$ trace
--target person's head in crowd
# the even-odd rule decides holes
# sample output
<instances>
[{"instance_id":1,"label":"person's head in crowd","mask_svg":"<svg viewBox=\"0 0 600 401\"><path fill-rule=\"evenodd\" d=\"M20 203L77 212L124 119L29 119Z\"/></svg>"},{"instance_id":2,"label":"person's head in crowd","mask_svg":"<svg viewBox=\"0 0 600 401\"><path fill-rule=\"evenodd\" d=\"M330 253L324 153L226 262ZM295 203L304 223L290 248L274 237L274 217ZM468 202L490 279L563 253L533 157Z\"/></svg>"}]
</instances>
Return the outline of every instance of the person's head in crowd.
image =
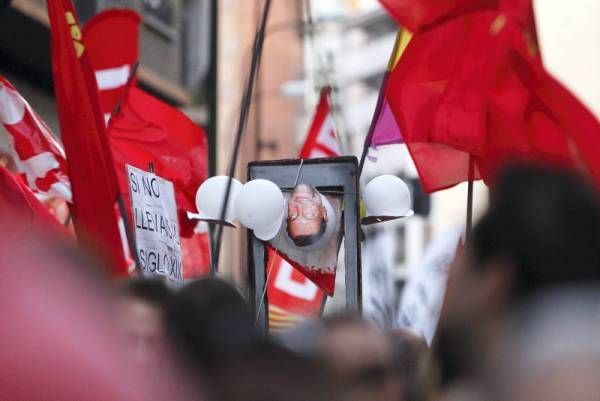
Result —
<instances>
[{"instance_id":1,"label":"person's head in crowd","mask_svg":"<svg viewBox=\"0 0 600 401\"><path fill-rule=\"evenodd\" d=\"M286 348L273 342L266 338L253 340L252 343L238 348L236 352L224 355L222 361L215 368L217 374L213 376L213 398L222 401L329 401L339 399L334 382L330 376L330 372L316 359L295 353Z\"/></svg>"},{"instance_id":2,"label":"person's head in crowd","mask_svg":"<svg viewBox=\"0 0 600 401\"><path fill-rule=\"evenodd\" d=\"M424 400L426 396L426 385L428 384L424 376L431 373L426 371L426 365L428 361L428 347L424 339L420 336L406 329L396 329L389 333L388 337L392 345L392 379L397 388L396 392L400 395L395 399L398 401L417 401Z\"/></svg>"},{"instance_id":3,"label":"person's head in crowd","mask_svg":"<svg viewBox=\"0 0 600 401\"><path fill-rule=\"evenodd\" d=\"M287 227L288 235L296 245L300 247L307 246L314 244L324 235L328 219L327 212L319 193L314 187L304 184L298 184L294 189L288 201L288 222Z\"/></svg>"},{"instance_id":4,"label":"person's head in crowd","mask_svg":"<svg viewBox=\"0 0 600 401\"><path fill-rule=\"evenodd\" d=\"M128 350L134 359L141 364L152 363L160 359L165 352L165 334L163 318L166 305L169 301L172 293L161 279L136 278L127 281L120 286L118 305L118 317L129 342Z\"/></svg>"},{"instance_id":5,"label":"person's head in crowd","mask_svg":"<svg viewBox=\"0 0 600 401\"><path fill-rule=\"evenodd\" d=\"M518 311L504 339L502 351L498 360L494 361L492 374L489 380L492 384L490 394L493 399L504 401L523 400L562 401L594 401L600 398L600 348L600 289L597 285L589 287L578 286L549 292L535 298Z\"/></svg>"},{"instance_id":6,"label":"person's head in crowd","mask_svg":"<svg viewBox=\"0 0 600 401\"><path fill-rule=\"evenodd\" d=\"M228 352L235 352L238 348L254 340L256 336L249 308L241 293L234 287L222 279L213 277L197 280L185 285L172 299L167 306L165 317L166 329L176 351L184 362L190 366L210 373L211 367Z\"/></svg>"},{"instance_id":7,"label":"person's head in crowd","mask_svg":"<svg viewBox=\"0 0 600 401\"><path fill-rule=\"evenodd\" d=\"M480 360L491 353L480 350L494 343L494 336L502 333L499 327L513 307L543 289L573 283L600 280L600 205L596 191L585 179L571 171L553 169L538 165L515 164L507 167L498 177L491 189L489 210L475 226L465 248L451 268L435 346L439 358L443 383L478 376Z\"/></svg>"},{"instance_id":8,"label":"person's head in crowd","mask_svg":"<svg viewBox=\"0 0 600 401\"><path fill-rule=\"evenodd\" d=\"M340 398L346 401L395 400L398 396L398 388L393 376L394 363L392 343L386 335L369 322L357 315L349 314L337 314L323 318L324 328L320 342L319 355L333 374L340 392Z\"/></svg>"},{"instance_id":9,"label":"person's head in crowd","mask_svg":"<svg viewBox=\"0 0 600 401\"><path fill-rule=\"evenodd\" d=\"M320 348L319 341L324 331L324 328L321 319L315 319L308 319L297 324L292 327L280 331L276 331L270 329L276 340L282 345L296 353L306 355L315 355Z\"/></svg>"}]
</instances>

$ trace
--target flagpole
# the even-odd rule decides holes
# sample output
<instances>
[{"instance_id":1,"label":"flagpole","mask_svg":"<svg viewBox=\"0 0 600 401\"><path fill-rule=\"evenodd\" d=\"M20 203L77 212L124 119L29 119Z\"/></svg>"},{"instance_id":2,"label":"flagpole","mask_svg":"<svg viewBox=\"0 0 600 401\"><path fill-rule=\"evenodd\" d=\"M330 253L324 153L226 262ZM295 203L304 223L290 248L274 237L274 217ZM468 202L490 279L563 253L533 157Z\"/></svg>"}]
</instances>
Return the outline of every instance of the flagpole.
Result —
<instances>
[{"instance_id":1,"label":"flagpole","mask_svg":"<svg viewBox=\"0 0 600 401\"><path fill-rule=\"evenodd\" d=\"M123 222L125 233L130 251L134 258L136 268L141 275L142 272L133 230L129 222L126 211L126 207L123 196L123 195L119 189L117 196L117 202L121 218ZM139 60L136 61L131 70L124 88L116 102L110 117L109 121L121 111L122 104L125 97L129 90L140 64ZM150 161L149 165L151 172L154 173L154 165Z\"/></svg>"},{"instance_id":2,"label":"flagpole","mask_svg":"<svg viewBox=\"0 0 600 401\"><path fill-rule=\"evenodd\" d=\"M229 166L228 173L229 178L221 210L220 221L224 221L228 204L230 200L231 188L240 149L242 136L243 136L246 126L255 83L258 70L259 70L266 27L271 4L271 0L265 0L260 23L255 35L252 55L252 59L244 93L242 99L241 108L233 150ZM215 274L218 269L219 257L222 240L223 225L219 225L217 229L217 235L212 254L211 274Z\"/></svg>"},{"instance_id":3,"label":"flagpole","mask_svg":"<svg viewBox=\"0 0 600 401\"><path fill-rule=\"evenodd\" d=\"M376 126L378 118L382 109L385 97L385 81L382 85L378 95L377 103L369 129L368 133L365 139L361 156L358 169L358 176L361 176L368 151L370 147L371 140ZM387 71L384 76L384 80L388 79L387 78Z\"/></svg>"},{"instance_id":4,"label":"flagpole","mask_svg":"<svg viewBox=\"0 0 600 401\"><path fill-rule=\"evenodd\" d=\"M468 180L467 202L466 225L466 239L469 239L471 234L472 228L473 201L473 193L474 173L475 161L472 155L469 155Z\"/></svg>"},{"instance_id":5,"label":"flagpole","mask_svg":"<svg viewBox=\"0 0 600 401\"><path fill-rule=\"evenodd\" d=\"M140 274L142 273L141 266L133 232L132 228L127 217L125 204L122 193L119 191L117 198L117 202L119 210L123 223L128 244L130 248L130 253L133 255L135 263L137 269Z\"/></svg>"},{"instance_id":6,"label":"flagpole","mask_svg":"<svg viewBox=\"0 0 600 401\"><path fill-rule=\"evenodd\" d=\"M393 50L389 60L388 65L381 84L375 109L369 129L363 147L358 170L358 176L361 177L364 165L375 129L385 101L386 82L389 76L390 71L392 70L396 60L397 54L401 46L402 30L399 30L397 34Z\"/></svg>"}]
</instances>

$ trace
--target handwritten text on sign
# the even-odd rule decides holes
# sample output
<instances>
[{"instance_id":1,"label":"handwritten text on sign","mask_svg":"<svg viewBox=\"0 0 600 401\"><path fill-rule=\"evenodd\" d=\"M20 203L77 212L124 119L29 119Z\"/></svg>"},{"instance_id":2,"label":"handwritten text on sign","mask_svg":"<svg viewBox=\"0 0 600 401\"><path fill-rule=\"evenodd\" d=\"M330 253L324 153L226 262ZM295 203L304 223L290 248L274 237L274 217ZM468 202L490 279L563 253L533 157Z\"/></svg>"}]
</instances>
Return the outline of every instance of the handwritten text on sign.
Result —
<instances>
[{"instance_id":1,"label":"handwritten text on sign","mask_svg":"<svg viewBox=\"0 0 600 401\"><path fill-rule=\"evenodd\" d=\"M137 251L139 258L140 267L144 275L150 276L157 275L164 276L173 284L182 284L182 263L177 214L173 184L155 175L127 165L127 170Z\"/></svg>"}]
</instances>

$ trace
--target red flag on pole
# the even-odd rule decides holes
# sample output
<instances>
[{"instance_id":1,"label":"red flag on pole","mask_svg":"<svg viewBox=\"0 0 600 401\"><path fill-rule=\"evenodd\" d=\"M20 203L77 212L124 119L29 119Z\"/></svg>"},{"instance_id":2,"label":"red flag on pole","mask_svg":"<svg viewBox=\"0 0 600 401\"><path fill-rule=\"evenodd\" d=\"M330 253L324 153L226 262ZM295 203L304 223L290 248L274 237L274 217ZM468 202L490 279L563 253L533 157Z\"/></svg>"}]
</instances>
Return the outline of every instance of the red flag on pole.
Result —
<instances>
[{"instance_id":1,"label":"red flag on pole","mask_svg":"<svg viewBox=\"0 0 600 401\"><path fill-rule=\"evenodd\" d=\"M484 11L459 17L416 34L390 78L388 96L425 190L431 192L446 188L469 179L469 160L471 156L475 162L474 178L490 181L498 167L508 159L533 159L564 165L584 165L598 179L600 159L590 150L600 148L600 126L595 118L566 90L545 71L539 58L530 26L525 24L527 12L508 13L495 11Z\"/></svg>"},{"instance_id":2,"label":"red flag on pole","mask_svg":"<svg viewBox=\"0 0 600 401\"><path fill-rule=\"evenodd\" d=\"M180 111L151 96L135 86L129 86L125 94L119 111L113 116L107 129L121 192L130 214L128 184L125 163L146 171L151 161L157 175L172 182L174 186L180 226L180 236L187 238L201 236L195 240L182 242L184 247L189 246L200 247L195 251L183 249L184 256L199 252L204 256L195 260L193 268L195 272L207 272L209 267L209 250L207 233L194 233L197 223L187 217L187 212L196 210L195 195L198 188L208 175L208 159L205 132ZM197 264L204 261L204 268ZM184 268L191 267L189 261Z\"/></svg>"},{"instance_id":3,"label":"red flag on pole","mask_svg":"<svg viewBox=\"0 0 600 401\"><path fill-rule=\"evenodd\" d=\"M96 80L99 92L100 103L105 123L108 121L118 101L123 95L128 80L134 66L138 60L138 45L139 39L138 28L141 18L135 11L127 9L110 9L97 14L89 20L83 28L83 34L85 45L95 71Z\"/></svg>"},{"instance_id":4,"label":"red flag on pole","mask_svg":"<svg viewBox=\"0 0 600 401\"><path fill-rule=\"evenodd\" d=\"M17 91L8 80L0 75L0 119L9 135L9 142L18 172L24 175L28 186L34 191L50 197L59 197L71 203L72 197L64 151L47 126L34 111L29 104Z\"/></svg>"},{"instance_id":5,"label":"red flag on pole","mask_svg":"<svg viewBox=\"0 0 600 401\"><path fill-rule=\"evenodd\" d=\"M156 110L150 106L149 112L144 110L147 100L154 104L159 102L136 89L134 94L126 98L127 84L134 66L138 59L138 44L139 40L138 27L141 18L135 11L120 9L109 9L98 14L88 21L83 30L84 39L88 53L94 67L104 119L108 121L118 102L126 102L119 118L119 123L111 127L111 132L116 134L110 138L112 151L115 156L115 167L123 185L124 163L130 164L146 170L150 161L156 162L169 154L173 163L180 158L190 165L180 164L173 169L179 171L180 176L174 184L180 207L181 242L184 279L202 276L208 273L210 266L210 258L207 232L198 232L194 222L187 219L186 211L195 209L193 203L195 190L206 177L206 149L204 133L195 126L188 130L189 124L185 124L184 131L180 131L180 127L172 127L176 131L166 133L164 141L155 143L145 141L145 133L142 129L143 124L126 125L131 123L132 109L138 108L139 118L162 125L165 130L170 129L168 125L148 115ZM203 149L197 160L188 152L199 144ZM128 198L127 186L121 188L124 197ZM181 118L180 113L175 112L171 115L175 119ZM135 76L133 76L130 85L135 86ZM161 103L159 108L171 107ZM121 129L125 129L125 133L116 133Z\"/></svg>"},{"instance_id":6,"label":"red flag on pole","mask_svg":"<svg viewBox=\"0 0 600 401\"><path fill-rule=\"evenodd\" d=\"M75 227L79 238L83 239L99 252L109 264L113 274L127 275L127 267L120 232L117 223L115 208L118 192L118 186L108 143L105 136L103 119L98 98L98 93L93 70L84 45L75 10L71 0L47 0L48 13L51 27L52 68L59 120L61 128L61 136L69 163L69 173L73 194L72 210Z\"/></svg>"},{"instance_id":7,"label":"red flag on pole","mask_svg":"<svg viewBox=\"0 0 600 401\"><path fill-rule=\"evenodd\" d=\"M272 270L267 272L267 294L269 301L269 327L276 332L292 327L304 319L319 315L325 292L315 284L313 280L319 281L319 275L307 275L308 269L296 268L277 253L272 248L268 247L268 267L272 266ZM341 152L335 129L334 121L329 102L330 88L326 87L321 90L319 101L306 139L299 156L304 159L341 156ZM327 286L331 287L335 284L327 282Z\"/></svg>"}]
</instances>

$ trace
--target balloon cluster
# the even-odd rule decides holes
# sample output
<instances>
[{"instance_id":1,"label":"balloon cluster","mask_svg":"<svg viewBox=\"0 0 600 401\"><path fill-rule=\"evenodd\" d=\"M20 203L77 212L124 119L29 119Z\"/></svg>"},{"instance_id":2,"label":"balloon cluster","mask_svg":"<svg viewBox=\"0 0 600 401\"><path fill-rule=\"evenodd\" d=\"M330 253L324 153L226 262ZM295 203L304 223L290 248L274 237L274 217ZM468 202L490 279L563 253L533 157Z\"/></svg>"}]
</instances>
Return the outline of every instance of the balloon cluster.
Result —
<instances>
[{"instance_id":1,"label":"balloon cluster","mask_svg":"<svg viewBox=\"0 0 600 401\"><path fill-rule=\"evenodd\" d=\"M230 178L226 176L216 176L208 179L199 187L196 196L196 204L199 214L189 214L196 219L213 223L233 226L236 219L247 228L253 230L255 236L264 241L268 241L274 238L282 226L285 215L285 200L281 189L273 182L263 179L254 179L243 185L237 180L232 178L228 205L223 218L223 206ZM366 207L367 215L362 221L364 225L411 216L415 213L411 209L411 195L408 186L398 177L390 175L383 175L375 178L368 183L363 192L363 199Z\"/></svg>"}]
</instances>

